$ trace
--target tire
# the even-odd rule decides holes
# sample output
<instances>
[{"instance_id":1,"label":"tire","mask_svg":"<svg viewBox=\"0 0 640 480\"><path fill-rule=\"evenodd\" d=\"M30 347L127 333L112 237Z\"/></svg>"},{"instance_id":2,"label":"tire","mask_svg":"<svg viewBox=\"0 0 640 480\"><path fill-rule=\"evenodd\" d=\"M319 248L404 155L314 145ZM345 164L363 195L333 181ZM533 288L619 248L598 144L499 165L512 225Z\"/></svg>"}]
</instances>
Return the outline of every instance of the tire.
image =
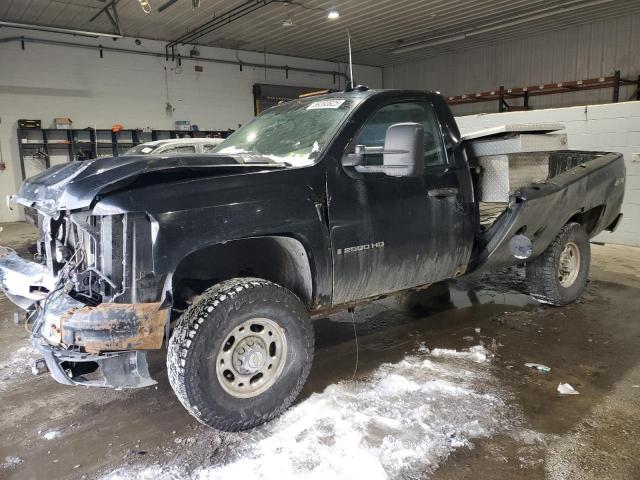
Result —
<instances>
[{"instance_id":1,"label":"tire","mask_svg":"<svg viewBox=\"0 0 640 480\"><path fill-rule=\"evenodd\" d=\"M306 381L313 359L314 339L311 321L305 307L293 293L274 283L259 278L235 278L210 287L180 317L168 345L167 364L169 381L180 402L201 423L219 430L236 431L251 428L275 418L288 408L298 395Z\"/></svg>"},{"instance_id":2,"label":"tire","mask_svg":"<svg viewBox=\"0 0 640 480\"><path fill-rule=\"evenodd\" d=\"M541 255L526 265L526 276L531 296L543 303L558 306L566 305L578 299L585 289L588 277L590 264L590 245L588 236L580 224L571 222L565 225L555 239Z\"/></svg>"}]
</instances>

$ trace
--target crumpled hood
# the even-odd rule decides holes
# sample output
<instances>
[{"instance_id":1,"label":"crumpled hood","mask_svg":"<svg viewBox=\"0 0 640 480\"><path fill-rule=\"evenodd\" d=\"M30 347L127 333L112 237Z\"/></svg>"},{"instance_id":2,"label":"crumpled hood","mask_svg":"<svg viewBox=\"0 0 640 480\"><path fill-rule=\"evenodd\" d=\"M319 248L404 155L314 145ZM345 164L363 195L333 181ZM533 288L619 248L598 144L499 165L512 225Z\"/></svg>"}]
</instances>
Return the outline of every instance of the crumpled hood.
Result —
<instances>
[{"instance_id":1,"label":"crumpled hood","mask_svg":"<svg viewBox=\"0 0 640 480\"><path fill-rule=\"evenodd\" d=\"M158 172L191 172L194 178L223 174L243 173L249 170L260 170L281 168L285 166L268 160L254 157L249 159L245 156L194 154L188 155L178 154L176 155L139 155L119 157L110 157L56 165L26 180L12 200L21 205L38 209L52 216L56 216L58 211L85 208L90 206L96 196L112 191L132 182L142 175ZM168 175L167 182L172 179Z\"/></svg>"}]
</instances>

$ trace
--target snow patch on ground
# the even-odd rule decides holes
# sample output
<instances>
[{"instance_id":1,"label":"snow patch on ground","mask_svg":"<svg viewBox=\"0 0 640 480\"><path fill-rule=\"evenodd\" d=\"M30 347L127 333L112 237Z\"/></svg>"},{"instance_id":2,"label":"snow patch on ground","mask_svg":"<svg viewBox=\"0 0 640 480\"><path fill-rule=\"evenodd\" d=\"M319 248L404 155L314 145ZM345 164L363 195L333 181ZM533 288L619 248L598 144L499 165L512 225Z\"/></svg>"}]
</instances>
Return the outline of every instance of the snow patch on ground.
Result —
<instances>
[{"instance_id":1,"label":"snow patch on ground","mask_svg":"<svg viewBox=\"0 0 640 480\"><path fill-rule=\"evenodd\" d=\"M438 358L450 358L467 359L477 363L481 363L487 361L488 351L482 346L475 346L463 351L436 348L431 351L431 356Z\"/></svg>"},{"instance_id":2,"label":"snow patch on ground","mask_svg":"<svg viewBox=\"0 0 640 480\"><path fill-rule=\"evenodd\" d=\"M48 440L52 440L61 436L62 432L58 430L52 430L43 433L39 432L41 434L41 438Z\"/></svg>"},{"instance_id":3,"label":"snow patch on ground","mask_svg":"<svg viewBox=\"0 0 640 480\"><path fill-rule=\"evenodd\" d=\"M23 461L20 457L14 456L7 456L4 460L0 465L0 469L10 469L22 463Z\"/></svg>"},{"instance_id":4,"label":"snow patch on ground","mask_svg":"<svg viewBox=\"0 0 640 480\"><path fill-rule=\"evenodd\" d=\"M141 469L121 468L101 478L101 480L183 480L188 478L192 478L183 468L175 466L154 465Z\"/></svg>"},{"instance_id":5,"label":"snow patch on ground","mask_svg":"<svg viewBox=\"0 0 640 480\"><path fill-rule=\"evenodd\" d=\"M482 345L461 351L436 349L426 354L423 349L395 364L383 364L364 380L340 382L298 404L278 419L254 430L236 435L237 443L230 458L220 459L220 464L196 467L183 458L161 469L166 473L158 477L158 465L137 470L120 469L105 477L111 480L123 478L174 478L181 475L204 480L235 478L270 479L399 479L429 476L457 448L473 448L473 439L487 437L511 427L510 412L499 386L490 371L489 353Z\"/></svg>"},{"instance_id":6,"label":"snow patch on ground","mask_svg":"<svg viewBox=\"0 0 640 480\"><path fill-rule=\"evenodd\" d=\"M0 392L5 391L10 384L16 382L23 376L28 374L31 375L30 370L30 360L38 357L38 353L32 346L28 345L19 348L8 356L9 357L0 359Z\"/></svg>"}]
</instances>

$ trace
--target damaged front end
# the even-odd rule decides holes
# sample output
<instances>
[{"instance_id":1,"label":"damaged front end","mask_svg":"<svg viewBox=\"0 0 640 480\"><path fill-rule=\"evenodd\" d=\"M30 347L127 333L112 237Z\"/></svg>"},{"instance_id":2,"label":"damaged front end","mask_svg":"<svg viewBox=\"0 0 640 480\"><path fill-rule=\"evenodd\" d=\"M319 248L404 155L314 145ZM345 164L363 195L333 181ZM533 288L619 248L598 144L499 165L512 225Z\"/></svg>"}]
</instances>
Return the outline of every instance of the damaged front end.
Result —
<instances>
[{"instance_id":1,"label":"damaged front end","mask_svg":"<svg viewBox=\"0 0 640 480\"><path fill-rule=\"evenodd\" d=\"M161 349L168 323L170 306L162 295L165 277L154 274L152 256L152 224L146 214L92 215L90 211L60 212L54 216L49 212L37 216L38 237L36 261L27 261L6 247L0 247L0 287L14 303L27 311L33 344L42 352L49 372L59 383L125 388L143 387L156 383L149 375L145 351Z\"/></svg>"}]
</instances>

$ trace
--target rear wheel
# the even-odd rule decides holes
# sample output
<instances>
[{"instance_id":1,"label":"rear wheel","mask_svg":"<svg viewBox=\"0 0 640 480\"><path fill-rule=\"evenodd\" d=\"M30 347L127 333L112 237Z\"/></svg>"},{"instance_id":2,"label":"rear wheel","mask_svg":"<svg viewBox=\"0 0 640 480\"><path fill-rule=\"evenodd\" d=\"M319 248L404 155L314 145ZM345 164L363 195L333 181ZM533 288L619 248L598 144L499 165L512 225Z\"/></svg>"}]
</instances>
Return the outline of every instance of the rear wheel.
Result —
<instances>
[{"instance_id":1,"label":"rear wheel","mask_svg":"<svg viewBox=\"0 0 640 480\"><path fill-rule=\"evenodd\" d=\"M583 293L587 282L590 264L590 246L588 236L580 224L571 222L564 226L557 237L541 255L526 265L526 273L530 294L540 302L558 306L565 305L574 301Z\"/></svg>"},{"instance_id":2,"label":"rear wheel","mask_svg":"<svg viewBox=\"0 0 640 480\"><path fill-rule=\"evenodd\" d=\"M170 383L179 399L189 412L202 423L221 430L234 431L253 427L269 420L283 412L296 398L303 386L310 368L313 354L313 331L306 309L294 294L280 286L262 279L238 278L224 282L209 289L179 319L169 343L167 362Z\"/></svg>"}]
</instances>

